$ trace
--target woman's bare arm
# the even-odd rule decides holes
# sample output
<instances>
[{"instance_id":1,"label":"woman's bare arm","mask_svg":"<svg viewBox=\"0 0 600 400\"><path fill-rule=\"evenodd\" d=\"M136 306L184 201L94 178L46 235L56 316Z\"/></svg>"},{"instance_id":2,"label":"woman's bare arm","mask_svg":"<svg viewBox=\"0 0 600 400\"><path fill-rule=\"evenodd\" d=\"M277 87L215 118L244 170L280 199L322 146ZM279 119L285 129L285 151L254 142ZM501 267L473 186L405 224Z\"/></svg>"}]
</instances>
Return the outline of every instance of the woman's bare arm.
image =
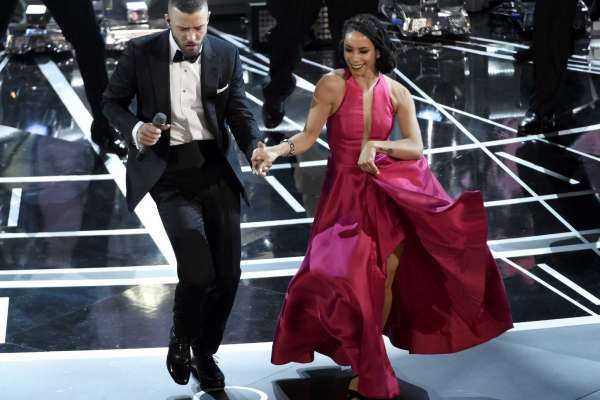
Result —
<instances>
[{"instance_id":1,"label":"woman's bare arm","mask_svg":"<svg viewBox=\"0 0 600 400\"><path fill-rule=\"evenodd\" d=\"M333 72L325 75L317 83L308 114L304 130L293 136L288 140L292 141L295 149L295 154L301 154L307 151L316 141L319 136L324 125L343 95L344 85L343 78ZM283 156L288 155L290 148L289 144L285 143L281 143L275 146L268 147L269 151L273 151L279 156Z\"/></svg>"},{"instance_id":2,"label":"woman's bare arm","mask_svg":"<svg viewBox=\"0 0 600 400\"><path fill-rule=\"evenodd\" d=\"M253 153L252 160L253 172L259 175L266 176L273 163L278 157L289 155L293 149L295 154L301 154L307 151L316 141L329 116L335 111L341 102L343 96L345 84L343 79L338 73L334 71L323 76L319 81L316 86L304 129L300 132L284 142L274 146L266 146L260 141L257 148Z\"/></svg>"},{"instance_id":3,"label":"woman's bare arm","mask_svg":"<svg viewBox=\"0 0 600 400\"><path fill-rule=\"evenodd\" d=\"M414 102L410 93L405 87L394 81L388 80L393 95L396 101L396 115L403 138L398 140L390 141L369 141L376 150L376 151L385 153L394 158L408 160L418 159L422 156L423 146L420 129L416 116L416 112Z\"/></svg>"}]
</instances>

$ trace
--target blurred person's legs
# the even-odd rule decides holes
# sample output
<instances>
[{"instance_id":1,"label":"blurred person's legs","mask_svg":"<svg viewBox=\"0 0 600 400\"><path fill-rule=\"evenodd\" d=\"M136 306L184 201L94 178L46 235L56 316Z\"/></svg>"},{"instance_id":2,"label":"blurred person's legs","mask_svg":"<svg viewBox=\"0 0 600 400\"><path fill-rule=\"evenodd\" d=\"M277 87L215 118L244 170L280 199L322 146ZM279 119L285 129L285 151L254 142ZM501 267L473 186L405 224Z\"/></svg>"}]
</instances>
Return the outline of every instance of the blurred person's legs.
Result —
<instances>
[{"instance_id":1,"label":"blurred person's legs","mask_svg":"<svg viewBox=\"0 0 600 400\"><path fill-rule=\"evenodd\" d=\"M8 26L14 14L19 1L20 0L3 0L2 12L0 14L0 48L4 48L4 44L6 37Z\"/></svg>"},{"instance_id":2,"label":"blurred person's legs","mask_svg":"<svg viewBox=\"0 0 600 400\"><path fill-rule=\"evenodd\" d=\"M591 20L594 21L600 18L600 4L598 0L583 0L584 2L587 6L589 10Z\"/></svg>"},{"instance_id":3,"label":"blurred person's legs","mask_svg":"<svg viewBox=\"0 0 600 400\"><path fill-rule=\"evenodd\" d=\"M104 42L93 9L91 1L87 0L44 0L53 17L61 29L66 39L72 44L85 87L86 96L91 108L94 121L91 127L92 140L100 146L105 152L114 153L122 157L127 156L127 148L125 143L118 133L112 129L102 111L101 102L102 94L108 83Z\"/></svg>"},{"instance_id":4,"label":"blurred person's legs","mask_svg":"<svg viewBox=\"0 0 600 400\"><path fill-rule=\"evenodd\" d=\"M521 49L515 52L513 56L517 62L526 62L533 61L534 57L534 50L533 48L534 44L531 44L529 47ZM598 1L594 0L592 3L590 0L588 5L590 13L590 17L593 21L599 11L597 5ZM574 44L575 36L573 33L571 36L571 45L569 55L573 53L574 49ZM534 28L535 26L535 20L534 22ZM588 2L586 0L586 5Z\"/></svg>"},{"instance_id":5,"label":"blurred person's legs","mask_svg":"<svg viewBox=\"0 0 600 400\"><path fill-rule=\"evenodd\" d=\"M536 3L534 19L533 45L534 51L534 91L529 104L529 110L519 126L519 133L524 134L537 133L554 130L554 114L559 102L559 92L566 73L568 59L572 49L573 22L575 15L577 0L545 0Z\"/></svg>"},{"instance_id":6,"label":"blurred person's legs","mask_svg":"<svg viewBox=\"0 0 600 400\"><path fill-rule=\"evenodd\" d=\"M590 19L593 21L600 19L600 3L598 0L594 0L589 7L590 13Z\"/></svg>"},{"instance_id":7,"label":"blurred person's legs","mask_svg":"<svg viewBox=\"0 0 600 400\"><path fill-rule=\"evenodd\" d=\"M301 60L305 37L317 18L323 4L323 0L311 0L292 2L281 0L268 0L267 4L268 10L278 22L269 37L270 75L270 79L263 89L265 103L263 107L263 119L267 128L274 128L281 122L285 114L284 101L293 91L296 84L293 74L294 69L298 66ZM378 1L374 0L366 0L358 2L350 2L342 0L324 0L328 8L328 18L334 51L342 40L341 35L344 21L353 16L360 13L376 13ZM335 61L336 67L344 67L343 60L339 59L336 54Z\"/></svg>"},{"instance_id":8,"label":"blurred person's legs","mask_svg":"<svg viewBox=\"0 0 600 400\"><path fill-rule=\"evenodd\" d=\"M517 51L513 54L513 56L517 62L525 62L532 61L533 59L533 49L531 45L530 47L524 48Z\"/></svg>"},{"instance_id":9,"label":"blurred person's legs","mask_svg":"<svg viewBox=\"0 0 600 400\"><path fill-rule=\"evenodd\" d=\"M322 4L322 0L287 1L283 0L267 0L267 7L272 16L276 19L277 23L270 33L268 39L268 51L270 59L270 78L263 89L264 100L263 111L263 120L267 128L273 128L280 124L285 114L283 103L288 96L292 93L296 85L293 70L299 64L301 60L305 37L317 17Z\"/></svg>"}]
</instances>

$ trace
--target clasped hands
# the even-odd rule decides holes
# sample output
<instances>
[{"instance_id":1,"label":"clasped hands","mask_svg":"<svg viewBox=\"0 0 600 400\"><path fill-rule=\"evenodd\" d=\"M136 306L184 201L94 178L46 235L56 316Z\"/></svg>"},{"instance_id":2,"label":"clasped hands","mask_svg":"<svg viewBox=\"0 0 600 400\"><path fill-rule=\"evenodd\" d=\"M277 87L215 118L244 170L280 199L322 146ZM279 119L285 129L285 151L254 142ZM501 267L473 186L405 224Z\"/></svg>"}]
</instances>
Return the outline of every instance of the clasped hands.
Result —
<instances>
[{"instance_id":1,"label":"clasped hands","mask_svg":"<svg viewBox=\"0 0 600 400\"><path fill-rule=\"evenodd\" d=\"M252 166L252 173L256 175L266 176L271 168L275 159L279 156L273 149L273 147L266 146L263 142L259 141L257 145L257 148L253 151L251 160Z\"/></svg>"}]
</instances>

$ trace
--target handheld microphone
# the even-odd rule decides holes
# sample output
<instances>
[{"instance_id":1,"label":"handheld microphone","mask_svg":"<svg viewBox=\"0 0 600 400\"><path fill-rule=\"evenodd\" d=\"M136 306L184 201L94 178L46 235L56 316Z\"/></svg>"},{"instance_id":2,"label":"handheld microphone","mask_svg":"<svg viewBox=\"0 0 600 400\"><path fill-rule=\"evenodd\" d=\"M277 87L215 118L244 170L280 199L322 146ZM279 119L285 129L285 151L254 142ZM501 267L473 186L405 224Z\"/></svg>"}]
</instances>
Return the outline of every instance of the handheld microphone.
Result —
<instances>
[{"instance_id":1,"label":"handheld microphone","mask_svg":"<svg viewBox=\"0 0 600 400\"><path fill-rule=\"evenodd\" d=\"M152 123L155 127L159 128L166 123L167 119L166 115L162 112L158 112L153 118ZM139 151L136 157L138 161L142 160L147 150L148 146L143 146Z\"/></svg>"}]
</instances>

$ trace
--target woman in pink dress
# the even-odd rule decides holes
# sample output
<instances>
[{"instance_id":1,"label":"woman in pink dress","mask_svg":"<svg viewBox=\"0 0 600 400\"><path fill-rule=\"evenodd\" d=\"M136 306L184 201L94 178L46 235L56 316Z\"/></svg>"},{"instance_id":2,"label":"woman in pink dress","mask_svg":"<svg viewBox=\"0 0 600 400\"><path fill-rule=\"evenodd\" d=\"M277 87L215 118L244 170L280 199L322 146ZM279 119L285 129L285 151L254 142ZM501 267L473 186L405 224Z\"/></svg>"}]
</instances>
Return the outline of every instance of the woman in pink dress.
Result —
<instances>
[{"instance_id":1,"label":"woman in pink dress","mask_svg":"<svg viewBox=\"0 0 600 400\"><path fill-rule=\"evenodd\" d=\"M393 345L422 355L455 352L474 346L497 336L513 326L503 282L487 245L487 222L481 194L476 191L466 192L456 199L450 198L432 174L422 153L422 139L411 94L402 85L384 75L394 68L392 45L383 27L375 17L363 14L348 20L344 27L344 38L341 49L348 68L325 74L317 84L304 131L275 146L267 147L261 143L253 155L254 172L265 176L276 157L303 153L313 145L326 122L331 153L306 255L298 272L290 283L278 321L273 346L272 363L312 362L315 351L331 357L339 365L351 365L354 374L348 390L348 399L393 398L399 394L399 386L386 352L382 335L387 335ZM389 140L395 118L404 137L399 140Z\"/></svg>"}]
</instances>

